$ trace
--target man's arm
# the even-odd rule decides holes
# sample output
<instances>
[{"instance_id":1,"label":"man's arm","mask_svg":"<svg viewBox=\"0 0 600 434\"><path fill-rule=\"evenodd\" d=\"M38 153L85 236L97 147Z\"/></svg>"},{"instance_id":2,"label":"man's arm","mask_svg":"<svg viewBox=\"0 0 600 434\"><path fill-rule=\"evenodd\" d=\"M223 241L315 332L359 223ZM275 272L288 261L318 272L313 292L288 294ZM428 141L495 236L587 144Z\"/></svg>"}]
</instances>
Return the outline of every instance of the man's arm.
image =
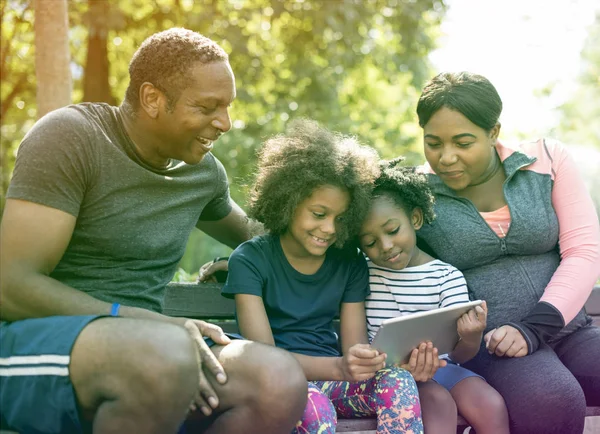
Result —
<instances>
[{"instance_id":1,"label":"man's arm","mask_svg":"<svg viewBox=\"0 0 600 434\"><path fill-rule=\"evenodd\" d=\"M98 300L87 294L63 284L49 276L62 257L71 239L76 222L76 217L63 211L28 201L8 199L6 205L0 228L0 267L2 271L0 279L1 297L0 319L9 321L57 315L89 315L110 313L111 304ZM148 310L132 307L122 306L119 313L123 316L158 320L184 325L185 319L172 318Z\"/></svg>"},{"instance_id":2,"label":"man's arm","mask_svg":"<svg viewBox=\"0 0 600 434\"><path fill-rule=\"evenodd\" d=\"M196 227L218 241L234 249L243 242L248 240L254 236L263 232L260 223L250 219L237 203L231 199L232 209L228 215L221 219L216 221L199 221Z\"/></svg>"}]
</instances>

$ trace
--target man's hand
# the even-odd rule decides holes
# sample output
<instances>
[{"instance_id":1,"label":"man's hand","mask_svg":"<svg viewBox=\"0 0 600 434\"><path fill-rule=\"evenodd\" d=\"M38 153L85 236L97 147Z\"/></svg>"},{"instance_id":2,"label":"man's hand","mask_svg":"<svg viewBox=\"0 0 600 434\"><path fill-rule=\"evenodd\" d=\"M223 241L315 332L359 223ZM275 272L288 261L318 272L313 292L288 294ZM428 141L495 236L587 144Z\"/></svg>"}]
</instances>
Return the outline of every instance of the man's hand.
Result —
<instances>
[{"instance_id":1,"label":"man's hand","mask_svg":"<svg viewBox=\"0 0 600 434\"><path fill-rule=\"evenodd\" d=\"M427 342L421 342L418 347L413 350L408 363L401 365L402 368L410 372L414 379L419 382L425 382L430 380L434 375L438 368L447 366L447 361L439 359L437 347L436 349L433 345L430 341Z\"/></svg>"},{"instance_id":2,"label":"man's hand","mask_svg":"<svg viewBox=\"0 0 600 434\"><path fill-rule=\"evenodd\" d=\"M204 264L199 271L198 282L207 283L217 283L217 279L215 275L216 271L228 271L228 263L227 258L217 258L221 260L215 262L214 260Z\"/></svg>"},{"instance_id":3,"label":"man's hand","mask_svg":"<svg viewBox=\"0 0 600 434\"><path fill-rule=\"evenodd\" d=\"M519 330L509 325L504 325L499 328L491 330L484 336L484 340L489 353L491 354L495 354L500 357L522 357L528 355L528 347L525 339Z\"/></svg>"},{"instance_id":4,"label":"man's hand","mask_svg":"<svg viewBox=\"0 0 600 434\"><path fill-rule=\"evenodd\" d=\"M485 302L481 306L477 306L464 314L457 320L457 330L459 335L462 340L475 343L479 346L481 342L482 335L487 323L487 306Z\"/></svg>"},{"instance_id":5,"label":"man's hand","mask_svg":"<svg viewBox=\"0 0 600 434\"><path fill-rule=\"evenodd\" d=\"M184 326L192 338L196 346L197 350L196 354L197 358L199 375L199 386L198 391L194 400L190 407L193 411L199 408L207 417L211 414L213 409L217 408L219 404L218 396L206 376L203 370L204 365L215 378L219 384L223 384L227 381L227 377L223 368L204 340L204 336L210 338L216 343L220 345L226 345L232 341L225 335L220 327L203 321L190 319L185 322Z\"/></svg>"},{"instance_id":6,"label":"man's hand","mask_svg":"<svg viewBox=\"0 0 600 434\"><path fill-rule=\"evenodd\" d=\"M349 352L340 359L342 375L345 381L356 382L366 380L373 377L377 371L385 367L385 360L387 356L385 353L380 353L367 344L357 344L350 347Z\"/></svg>"}]
</instances>

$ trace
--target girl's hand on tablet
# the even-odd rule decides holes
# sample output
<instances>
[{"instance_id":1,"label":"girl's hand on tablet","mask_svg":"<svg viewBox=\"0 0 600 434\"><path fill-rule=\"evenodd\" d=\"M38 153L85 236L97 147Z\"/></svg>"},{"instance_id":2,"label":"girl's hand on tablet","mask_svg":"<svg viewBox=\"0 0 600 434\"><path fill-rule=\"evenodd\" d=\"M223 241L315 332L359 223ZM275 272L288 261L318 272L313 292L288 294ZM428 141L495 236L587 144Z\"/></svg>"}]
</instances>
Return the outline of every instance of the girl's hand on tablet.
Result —
<instances>
[{"instance_id":1,"label":"girl's hand on tablet","mask_svg":"<svg viewBox=\"0 0 600 434\"><path fill-rule=\"evenodd\" d=\"M410 372L415 380L419 382L425 382L431 379L434 375L438 368L446 366L447 362L444 360L440 360L438 356L438 350L433 345L431 341L420 343L418 347L413 350L408 363L400 366Z\"/></svg>"},{"instance_id":2,"label":"girl's hand on tablet","mask_svg":"<svg viewBox=\"0 0 600 434\"><path fill-rule=\"evenodd\" d=\"M348 353L341 358L341 368L345 381L355 382L365 380L373 377L377 371L385 367L385 360L387 356L385 353L380 353L367 344L357 344L349 348Z\"/></svg>"},{"instance_id":3,"label":"girl's hand on tablet","mask_svg":"<svg viewBox=\"0 0 600 434\"><path fill-rule=\"evenodd\" d=\"M477 306L461 316L457 322L457 330L460 337L463 341L471 342L479 346L484 331L487 324L487 306L485 300L481 306Z\"/></svg>"}]
</instances>

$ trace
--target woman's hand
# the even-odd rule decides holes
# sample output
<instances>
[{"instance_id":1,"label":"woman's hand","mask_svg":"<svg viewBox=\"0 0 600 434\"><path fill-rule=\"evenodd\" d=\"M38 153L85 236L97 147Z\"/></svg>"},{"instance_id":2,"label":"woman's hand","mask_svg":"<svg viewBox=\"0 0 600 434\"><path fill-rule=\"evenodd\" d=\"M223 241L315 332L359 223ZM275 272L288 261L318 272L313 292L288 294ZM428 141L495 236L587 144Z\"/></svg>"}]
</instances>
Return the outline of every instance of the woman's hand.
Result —
<instances>
[{"instance_id":1,"label":"woman's hand","mask_svg":"<svg viewBox=\"0 0 600 434\"><path fill-rule=\"evenodd\" d=\"M495 329L491 330L484 336L484 340L489 353L491 354L495 354L499 357L522 357L528 355L528 348L526 340L519 330L509 325L505 325Z\"/></svg>"},{"instance_id":2,"label":"woman's hand","mask_svg":"<svg viewBox=\"0 0 600 434\"><path fill-rule=\"evenodd\" d=\"M413 350L408 363L401 366L404 369L410 372L415 380L419 382L425 382L430 380L434 375L438 368L446 366L447 362L444 360L439 360L437 347L436 349L429 340L428 342L421 342L418 347Z\"/></svg>"},{"instance_id":3,"label":"woman's hand","mask_svg":"<svg viewBox=\"0 0 600 434\"><path fill-rule=\"evenodd\" d=\"M216 343L220 345L225 345L230 343L230 339L224 334L221 328L213 324L198 320L188 320L184 323L184 327L192 338L197 348L196 354L197 358L199 375L199 384L198 391L190 407L191 411L199 408L207 417L211 414L213 409L217 408L219 402L218 397L214 389L208 380L203 370L203 365L215 377L218 383L223 384L227 381L227 378L224 369L204 340L204 336L210 338Z\"/></svg>"},{"instance_id":4,"label":"woman's hand","mask_svg":"<svg viewBox=\"0 0 600 434\"><path fill-rule=\"evenodd\" d=\"M344 356L340 358L342 375L345 381L356 382L366 380L372 378L377 371L385 367L385 360L387 356L385 353L380 353L367 344L354 344Z\"/></svg>"},{"instance_id":5,"label":"woman's hand","mask_svg":"<svg viewBox=\"0 0 600 434\"><path fill-rule=\"evenodd\" d=\"M457 322L457 331L462 341L475 344L479 347L484 329L485 330L487 323L487 306L485 302L481 306L477 306L461 316Z\"/></svg>"}]
</instances>

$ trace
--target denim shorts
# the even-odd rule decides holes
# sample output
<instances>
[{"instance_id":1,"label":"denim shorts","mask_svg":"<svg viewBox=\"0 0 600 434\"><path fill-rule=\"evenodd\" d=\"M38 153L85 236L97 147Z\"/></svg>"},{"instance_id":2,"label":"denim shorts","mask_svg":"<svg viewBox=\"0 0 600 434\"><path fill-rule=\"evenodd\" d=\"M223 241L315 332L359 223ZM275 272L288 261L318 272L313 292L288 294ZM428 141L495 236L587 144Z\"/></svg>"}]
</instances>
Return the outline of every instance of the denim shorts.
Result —
<instances>
[{"instance_id":1,"label":"denim shorts","mask_svg":"<svg viewBox=\"0 0 600 434\"><path fill-rule=\"evenodd\" d=\"M434 381L441 385L449 391L458 383L466 378L473 377L484 378L479 375L467 369L462 367L449 359L445 358L447 362L447 366L437 370L433 378Z\"/></svg>"}]
</instances>

